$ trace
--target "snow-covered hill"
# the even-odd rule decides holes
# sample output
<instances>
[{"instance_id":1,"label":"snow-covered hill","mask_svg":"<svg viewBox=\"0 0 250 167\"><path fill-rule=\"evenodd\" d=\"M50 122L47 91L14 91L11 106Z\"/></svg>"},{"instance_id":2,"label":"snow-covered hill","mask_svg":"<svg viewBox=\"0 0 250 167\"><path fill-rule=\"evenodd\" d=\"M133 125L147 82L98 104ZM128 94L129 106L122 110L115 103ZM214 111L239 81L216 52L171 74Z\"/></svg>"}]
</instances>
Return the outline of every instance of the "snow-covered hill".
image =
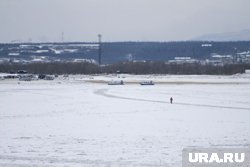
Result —
<instances>
[{"instance_id":1,"label":"snow-covered hill","mask_svg":"<svg viewBox=\"0 0 250 167\"><path fill-rule=\"evenodd\" d=\"M246 29L248 30L244 30L237 32L230 32L224 33L210 34L206 34L199 37L193 39L193 40L202 41L250 41L250 29Z\"/></svg>"}]
</instances>

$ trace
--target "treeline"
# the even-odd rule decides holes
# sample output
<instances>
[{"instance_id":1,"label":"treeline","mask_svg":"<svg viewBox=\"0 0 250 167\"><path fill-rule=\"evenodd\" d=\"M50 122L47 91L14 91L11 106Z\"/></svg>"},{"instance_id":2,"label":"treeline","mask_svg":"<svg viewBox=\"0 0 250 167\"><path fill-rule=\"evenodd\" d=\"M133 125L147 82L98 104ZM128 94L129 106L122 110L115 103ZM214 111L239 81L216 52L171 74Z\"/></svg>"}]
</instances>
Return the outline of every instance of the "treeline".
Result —
<instances>
[{"instance_id":1,"label":"treeline","mask_svg":"<svg viewBox=\"0 0 250 167\"><path fill-rule=\"evenodd\" d=\"M167 64L163 62L123 62L125 63L120 63L107 66L102 70L108 73L120 72L123 73L144 74L166 74L189 75L193 74L200 75L204 74L211 75L230 75L238 73L244 73L246 69L250 68L250 65L237 64L233 64L221 66L207 65L202 65L198 63L194 63L190 64L191 63L181 64Z\"/></svg>"},{"instance_id":2,"label":"treeline","mask_svg":"<svg viewBox=\"0 0 250 167\"><path fill-rule=\"evenodd\" d=\"M80 63L73 63L59 62L55 62L53 63L39 63L19 64L1 64L0 67L0 72L8 72L12 73L17 71L20 70L24 70L28 72L28 73L39 74L92 74L99 73L99 68L97 65L90 63L86 62Z\"/></svg>"},{"instance_id":3,"label":"treeline","mask_svg":"<svg viewBox=\"0 0 250 167\"><path fill-rule=\"evenodd\" d=\"M65 63L61 62L53 63L43 63L21 64L0 64L0 72L15 72L19 70L24 70L29 72L27 73L40 74L89 74L112 73L119 73L140 74L186 74L188 75L193 74L202 75L200 74L217 75L230 75L238 73L244 73L246 69L250 69L250 65L244 64L232 64L221 66L206 65L202 65L197 63L189 64L191 63L183 64L167 64L163 62L155 62L147 61L145 62L124 62L115 64L107 65L100 67L95 64L86 62L78 63Z\"/></svg>"}]
</instances>

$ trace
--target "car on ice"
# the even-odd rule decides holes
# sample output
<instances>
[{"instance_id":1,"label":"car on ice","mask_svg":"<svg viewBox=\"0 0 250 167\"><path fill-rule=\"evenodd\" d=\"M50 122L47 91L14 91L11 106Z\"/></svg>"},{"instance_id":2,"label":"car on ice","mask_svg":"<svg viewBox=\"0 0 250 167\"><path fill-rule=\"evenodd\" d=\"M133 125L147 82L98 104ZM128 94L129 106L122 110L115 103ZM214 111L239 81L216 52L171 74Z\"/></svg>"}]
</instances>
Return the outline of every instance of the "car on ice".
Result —
<instances>
[{"instance_id":1,"label":"car on ice","mask_svg":"<svg viewBox=\"0 0 250 167\"><path fill-rule=\"evenodd\" d=\"M154 83L151 79L150 81L144 81L140 82L140 85L154 85Z\"/></svg>"},{"instance_id":2,"label":"car on ice","mask_svg":"<svg viewBox=\"0 0 250 167\"><path fill-rule=\"evenodd\" d=\"M31 81L32 80L32 76L28 75L23 75L19 77L19 81Z\"/></svg>"},{"instance_id":3,"label":"car on ice","mask_svg":"<svg viewBox=\"0 0 250 167\"><path fill-rule=\"evenodd\" d=\"M27 81L38 80L39 79L37 75L29 74L20 74L19 77L19 81Z\"/></svg>"},{"instance_id":4,"label":"car on ice","mask_svg":"<svg viewBox=\"0 0 250 167\"><path fill-rule=\"evenodd\" d=\"M44 79L45 80L54 80L55 78L55 76L53 75L46 75Z\"/></svg>"},{"instance_id":5,"label":"car on ice","mask_svg":"<svg viewBox=\"0 0 250 167\"><path fill-rule=\"evenodd\" d=\"M108 85L124 85L124 84L123 80L115 81L111 80L113 81L108 82Z\"/></svg>"}]
</instances>

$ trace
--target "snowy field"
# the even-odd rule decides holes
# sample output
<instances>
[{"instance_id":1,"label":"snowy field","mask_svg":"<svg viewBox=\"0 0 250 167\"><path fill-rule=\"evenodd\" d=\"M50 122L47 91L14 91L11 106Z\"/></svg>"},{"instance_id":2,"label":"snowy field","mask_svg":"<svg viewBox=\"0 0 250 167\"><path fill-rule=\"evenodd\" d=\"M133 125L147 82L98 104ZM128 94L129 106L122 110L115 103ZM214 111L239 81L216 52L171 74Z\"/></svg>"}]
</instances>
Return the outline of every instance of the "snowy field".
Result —
<instances>
[{"instance_id":1,"label":"snowy field","mask_svg":"<svg viewBox=\"0 0 250 167\"><path fill-rule=\"evenodd\" d=\"M17 167L51 167L88 167L139 166L148 166L181 167L181 161L182 149L186 147L249 147L250 143L250 77L246 75L222 76L136 76L130 75L118 76L83 76L78 75L67 78L60 77L52 81L36 81L0 80L0 166ZM108 80L125 80L125 85L110 86L106 84ZM151 79L155 82L155 86L141 86L135 82ZM172 95L174 103L170 104L169 99Z\"/></svg>"}]
</instances>

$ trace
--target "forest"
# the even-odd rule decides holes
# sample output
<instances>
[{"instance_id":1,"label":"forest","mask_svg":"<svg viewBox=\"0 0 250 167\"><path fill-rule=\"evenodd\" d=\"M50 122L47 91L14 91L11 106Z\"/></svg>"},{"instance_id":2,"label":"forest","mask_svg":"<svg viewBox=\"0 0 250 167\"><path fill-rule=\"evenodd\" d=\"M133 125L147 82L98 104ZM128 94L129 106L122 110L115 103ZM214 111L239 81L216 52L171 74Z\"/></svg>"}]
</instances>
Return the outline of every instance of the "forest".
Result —
<instances>
[{"instance_id":1,"label":"forest","mask_svg":"<svg viewBox=\"0 0 250 167\"><path fill-rule=\"evenodd\" d=\"M230 64L222 66L202 65L197 63L177 64L169 64L159 61L132 62L126 61L128 62L123 62L114 64L99 66L95 64L86 62L78 63L66 63L62 62L46 63L19 64L0 64L0 72L15 73L19 70L24 70L29 73L36 74L59 74L57 75L64 74L99 74L103 73L108 74L122 73L131 74L184 74L188 75L195 74L199 75L203 74L212 75L230 75L240 73L244 73L246 69L250 69L250 64Z\"/></svg>"}]
</instances>

